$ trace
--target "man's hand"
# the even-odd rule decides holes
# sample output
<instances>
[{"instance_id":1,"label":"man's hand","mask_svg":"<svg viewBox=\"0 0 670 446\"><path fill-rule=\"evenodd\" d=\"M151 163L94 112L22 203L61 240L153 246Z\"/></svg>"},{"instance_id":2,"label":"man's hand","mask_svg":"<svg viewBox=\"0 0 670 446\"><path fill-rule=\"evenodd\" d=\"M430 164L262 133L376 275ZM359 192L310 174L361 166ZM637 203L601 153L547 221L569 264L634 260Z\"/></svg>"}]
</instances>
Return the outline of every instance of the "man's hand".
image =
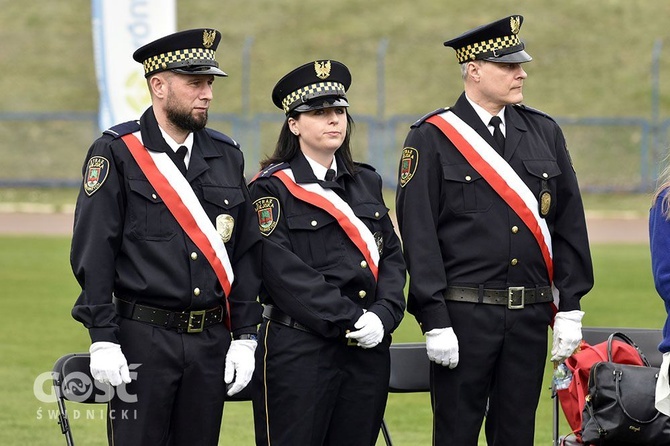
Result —
<instances>
[{"instance_id":1,"label":"man's hand","mask_svg":"<svg viewBox=\"0 0 670 446\"><path fill-rule=\"evenodd\" d=\"M116 387L122 383L130 383L131 381L127 360L122 352L119 344L99 341L101 342L94 342L90 347L90 371L94 379L104 384L110 384Z\"/></svg>"},{"instance_id":2,"label":"man's hand","mask_svg":"<svg viewBox=\"0 0 670 446\"><path fill-rule=\"evenodd\" d=\"M551 361L558 363L564 362L567 358L571 356L579 346L582 340L581 321L585 312L578 310L559 312L555 314L553 329L553 343L551 353L552 354Z\"/></svg>"},{"instance_id":3,"label":"man's hand","mask_svg":"<svg viewBox=\"0 0 670 446\"><path fill-rule=\"evenodd\" d=\"M231 396L239 392L247 386L251 379L255 368L255 352L257 345L257 341L249 339L243 339L232 341L225 360L225 367L224 380L228 387L227 394Z\"/></svg>"},{"instance_id":4,"label":"man's hand","mask_svg":"<svg viewBox=\"0 0 670 446\"><path fill-rule=\"evenodd\" d=\"M383 324L379 317L374 313L370 311L367 311L358 319L354 325L357 330L346 334L347 338L357 340L359 346L365 349L372 348L378 345L382 341L384 334L384 329Z\"/></svg>"},{"instance_id":5,"label":"man's hand","mask_svg":"<svg viewBox=\"0 0 670 446\"><path fill-rule=\"evenodd\" d=\"M446 328L435 328L425 333L426 337L426 347L429 360L441 365L447 366L451 369L455 368L458 364L459 360L459 349L458 340L451 326Z\"/></svg>"}]
</instances>

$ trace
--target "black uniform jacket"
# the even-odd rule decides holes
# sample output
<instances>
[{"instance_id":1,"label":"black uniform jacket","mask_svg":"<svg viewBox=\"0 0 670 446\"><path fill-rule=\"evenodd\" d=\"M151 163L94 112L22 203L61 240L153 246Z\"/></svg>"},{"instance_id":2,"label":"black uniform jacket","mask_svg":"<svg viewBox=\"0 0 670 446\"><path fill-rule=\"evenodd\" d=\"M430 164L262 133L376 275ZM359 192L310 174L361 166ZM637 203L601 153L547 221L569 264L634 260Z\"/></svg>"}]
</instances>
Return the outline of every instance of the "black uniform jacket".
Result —
<instances>
[{"instance_id":1,"label":"black uniform jacket","mask_svg":"<svg viewBox=\"0 0 670 446\"><path fill-rule=\"evenodd\" d=\"M375 236L380 254L377 283L363 256L332 216L325 211L294 197L279 179L271 175L274 169L267 169L250 185L251 194L256 204L263 198L274 197L280 206L276 228L263 239L263 281L260 301L266 304L272 304L307 327L325 337L334 338L344 336L346 330L354 330L353 325L363 313L363 309L374 312L381 320L387 333L392 332L402 320L405 307L404 288L406 272L400 244L382 197L381 178L371 167L359 164L355 175L348 171L340 159L336 181L325 181L321 183L324 188L331 188L343 198ZM314 183L318 181L305 157L301 153L289 162L297 183ZM290 167L285 162L275 169Z\"/></svg>"},{"instance_id":2,"label":"black uniform jacket","mask_svg":"<svg viewBox=\"0 0 670 446\"><path fill-rule=\"evenodd\" d=\"M405 148L415 148L418 154L416 169L408 180L399 181L397 196L397 213L410 280L408 311L416 317L424 332L432 329L451 326L443 294L448 286L465 286L504 289L511 286L545 286L550 285L546 266L537 242L525 224L470 164L438 128L424 121L428 116L445 110L438 110L415 122L406 139ZM546 187L551 195L551 205L545 217L553 242L554 283L560 294L560 311L580 309L579 299L593 287L593 274L583 207L577 181L560 127L555 121L541 112L522 106L506 106L505 111L506 133L505 159L538 199L542 189ZM451 110L493 146L493 137L463 94Z\"/></svg>"},{"instance_id":3,"label":"black uniform jacket","mask_svg":"<svg viewBox=\"0 0 670 446\"><path fill-rule=\"evenodd\" d=\"M117 341L117 319L112 302L112 295L137 303L175 311L207 309L223 304L223 291L213 270L205 256L184 232L149 182L119 136L140 130L144 145L150 150L175 154L162 137L152 108L148 108L139 121L122 124L104 133L89 149L86 160L96 157L105 158L108 169L99 188L89 195L82 189L77 200L71 255L71 264L82 291L72 311L73 317L87 327L93 341ZM261 319L261 307L256 298L260 282L260 240L243 171L243 155L234 141L221 133L208 129L195 132L192 152L186 177L213 224L218 215L227 214L234 218L234 228L230 240L225 243L235 276L230 297L232 329L235 333L254 332Z\"/></svg>"}]
</instances>

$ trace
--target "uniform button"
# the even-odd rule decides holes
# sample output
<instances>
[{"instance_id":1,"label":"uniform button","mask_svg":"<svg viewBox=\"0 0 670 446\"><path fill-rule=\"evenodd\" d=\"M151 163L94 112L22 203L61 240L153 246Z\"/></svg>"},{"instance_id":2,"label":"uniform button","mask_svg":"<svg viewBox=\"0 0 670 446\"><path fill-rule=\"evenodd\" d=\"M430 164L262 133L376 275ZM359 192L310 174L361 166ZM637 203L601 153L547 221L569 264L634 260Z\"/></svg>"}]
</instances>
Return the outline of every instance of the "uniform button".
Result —
<instances>
[{"instance_id":1,"label":"uniform button","mask_svg":"<svg viewBox=\"0 0 670 446\"><path fill-rule=\"evenodd\" d=\"M366 291L362 290L358 292L358 294L361 299L366 297Z\"/></svg>"},{"instance_id":2,"label":"uniform button","mask_svg":"<svg viewBox=\"0 0 670 446\"><path fill-rule=\"evenodd\" d=\"M310 224L312 225L310 226L317 226L317 224L318 224L316 220L312 220Z\"/></svg>"},{"instance_id":3,"label":"uniform button","mask_svg":"<svg viewBox=\"0 0 670 446\"><path fill-rule=\"evenodd\" d=\"M547 177L548 179L548 175L545 171L542 175L542 177L546 179Z\"/></svg>"},{"instance_id":4,"label":"uniform button","mask_svg":"<svg viewBox=\"0 0 670 446\"><path fill-rule=\"evenodd\" d=\"M229 200L225 199L224 200L224 204L228 205L229 204Z\"/></svg>"},{"instance_id":5,"label":"uniform button","mask_svg":"<svg viewBox=\"0 0 670 446\"><path fill-rule=\"evenodd\" d=\"M190 254L190 258L193 260L197 260L198 256L199 255L195 252L193 252Z\"/></svg>"},{"instance_id":6,"label":"uniform button","mask_svg":"<svg viewBox=\"0 0 670 446\"><path fill-rule=\"evenodd\" d=\"M518 261L515 257L514 259L512 259L510 263L511 263L512 267L513 266L517 265Z\"/></svg>"},{"instance_id":7,"label":"uniform button","mask_svg":"<svg viewBox=\"0 0 670 446\"><path fill-rule=\"evenodd\" d=\"M374 216L377 218L379 218L380 214L379 212L375 212Z\"/></svg>"},{"instance_id":8,"label":"uniform button","mask_svg":"<svg viewBox=\"0 0 670 446\"><path fill-rule=\"evenodd\" d=\"M360 262L360 266L363 268L367 268L368 265L366 261L364 260Z\"/></svg>"},{"instance_id":9,"label":"uniform button","mask_svg":"<svg viewBox=\"0 0 670 446\"><path fill-rule=\"evenodd\" d=\"M151 196L155 201L157 199L157 195L156 194L152 194Z\"/></svg>"},{"instance_id":10,"label":"uniform button","mask_svg":"<svg viewBox=\"0 0 670 446\"><path fill-rule=\"evenodd\" d=\"M515 225L516 226L512 226L511 231L511 232L515 234L518 233L519 227Z\"/></svg>"},{"instance_id":11,"label":"uniform button","mask_svg":"<svg viewBox=\"0 0 670 446\"><path fill-rule=\"evenodd\" d=\"M467 175L465 176L465 180L469 182L472 179L471 176Z\"/></svg>"},{"instance_id":12,"label":"uniform button","mask_svg":"<svg viewBox=\"0 0 670 446\"><path fill-rule=\"evenodd\" d=\"M199 296L201 291L200 289L196 287L193 291L193 293L195 296Z\"/></svg>"}]
</instances>

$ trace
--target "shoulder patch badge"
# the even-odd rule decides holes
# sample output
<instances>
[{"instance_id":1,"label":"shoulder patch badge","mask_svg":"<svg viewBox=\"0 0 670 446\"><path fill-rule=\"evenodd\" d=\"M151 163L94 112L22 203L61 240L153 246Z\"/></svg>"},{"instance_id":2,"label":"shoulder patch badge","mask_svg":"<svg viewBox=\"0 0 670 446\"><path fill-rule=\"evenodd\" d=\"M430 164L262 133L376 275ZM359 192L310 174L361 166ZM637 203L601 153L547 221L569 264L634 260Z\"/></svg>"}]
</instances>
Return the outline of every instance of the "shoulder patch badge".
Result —
<instances>
[{"instance_id":1,"label":"shoulder patch badge","mask_svg":"<svg viewBox=\"0 0 670 446\"><path fill-rule=\"evenodd\" d=\"M86 194L90 196L101 188L107 177L109 172L109 162L106 158L99 156L94 156L89 159L87 164L85 176L83 182L83 187Z\"/></svg>"},{"instance_id":2,"label":"shoulder patch badge","mask_svg":"<svg viewBox=\"0 0 670 446\"><path fill-rule=\"evenodd\" d=\"M410 147L405 147L403 150L400 165L400 184L403 188L412 178L417 168L418 164L418 159L419 155L417 149Z\"/></svg>"},{"instance_id":3,"label":"shoulder patch badge","mask_svg":"<svg viewBox=\"0 0 670 446\"><path fill-rule=\"evenodd\" d=\"M280 204L277 198L273 197L263 197L254 201L253 205L258 217L259 229L262 235L269 236L278 224L280 216Z\"/></svg>"}]
</instances>

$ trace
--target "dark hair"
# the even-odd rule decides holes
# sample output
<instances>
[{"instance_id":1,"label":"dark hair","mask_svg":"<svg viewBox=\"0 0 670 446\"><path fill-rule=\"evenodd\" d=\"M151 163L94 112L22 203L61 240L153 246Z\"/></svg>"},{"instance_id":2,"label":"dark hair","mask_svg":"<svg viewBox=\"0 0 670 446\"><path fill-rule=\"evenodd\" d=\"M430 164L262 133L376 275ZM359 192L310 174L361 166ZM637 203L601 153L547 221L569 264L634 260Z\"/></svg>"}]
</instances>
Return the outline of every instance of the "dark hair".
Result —
<instances>
[{"instance_id":1,"label":"dark hair","mask_svg":"<svg viewBox=\"0 0 670 446\"><path fill-rule=\"evenodd\" d=\"M299 137L290 131L288 123L289 118L297 119L300 113L296 112L290 112L282 126L273 154L267 157L260 162L261 170L272 164L276 164L289 161L295 157L300 151ZM353 119L347 110L347 128L345 136L341 146L337 150L345 164L346 169L354 175L355 169L351 152L350 141L354 125Z\"/></svg>"}]
</instances>

